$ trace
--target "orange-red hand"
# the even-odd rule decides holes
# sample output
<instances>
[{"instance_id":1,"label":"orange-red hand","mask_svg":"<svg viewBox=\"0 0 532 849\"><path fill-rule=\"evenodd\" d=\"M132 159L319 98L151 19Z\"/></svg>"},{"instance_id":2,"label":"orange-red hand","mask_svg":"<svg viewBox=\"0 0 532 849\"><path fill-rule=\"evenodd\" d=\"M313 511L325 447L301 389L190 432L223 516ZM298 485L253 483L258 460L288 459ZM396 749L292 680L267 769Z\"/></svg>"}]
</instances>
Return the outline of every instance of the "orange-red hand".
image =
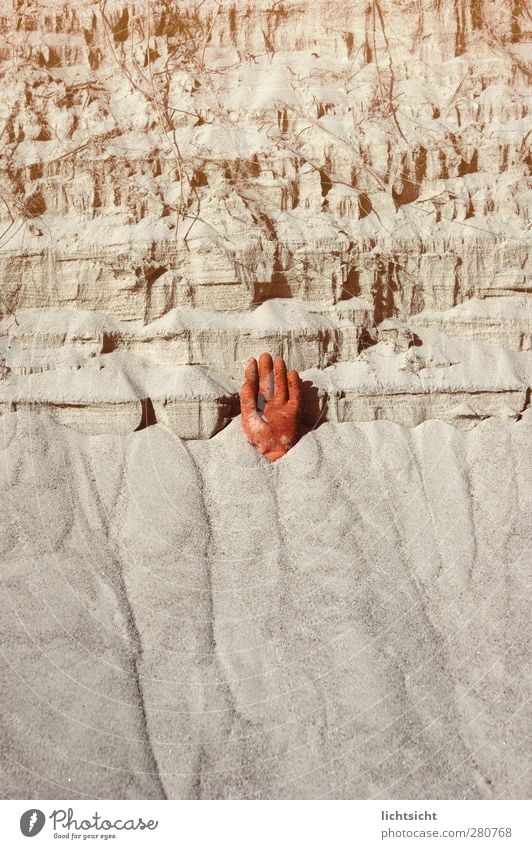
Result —
<instances>
[{"instance_id":1,"label":"orange-red hand","mask_svg":"<svg viewBox=\"0 0 532 849\"><path fill-rule=\"evenodd\" d=\"M301 410L301 393L300 380L297 371L292 370L287 373L285 364L281 357L276 357L274 362L269 353L263 353L259 359L259 365L254 358L248 360L240 396L243 429L247 439L263 454L271 461L279 459L297 442L299 435L299 421Z\"/></svg>"}]
</instances>

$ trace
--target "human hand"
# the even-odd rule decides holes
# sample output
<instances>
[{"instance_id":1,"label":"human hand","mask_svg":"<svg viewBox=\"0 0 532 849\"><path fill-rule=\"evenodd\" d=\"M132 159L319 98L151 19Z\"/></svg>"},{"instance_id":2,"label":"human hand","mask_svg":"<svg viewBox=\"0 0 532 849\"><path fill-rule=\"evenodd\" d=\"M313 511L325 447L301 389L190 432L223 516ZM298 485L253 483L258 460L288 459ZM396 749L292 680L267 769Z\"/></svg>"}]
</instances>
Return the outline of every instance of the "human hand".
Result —
<instances>
[{"instance_id":1,"label":"human hand","mask_svg":"<svg viewBox=\"0 0 532 849\"><path fill-rule=\"evenodd\" d=\"M296 370L287 371L283 359L277 356L273 362L269 353L263 353L260 357L258 366L254 358L249 359L246 365L245 378L240 394L242 421L244 432L249 442L270 461L275 461L284 455L297 442L299 435L299 421L301 410L301 389L299 376Z\"/></svg>"}]
</instances>

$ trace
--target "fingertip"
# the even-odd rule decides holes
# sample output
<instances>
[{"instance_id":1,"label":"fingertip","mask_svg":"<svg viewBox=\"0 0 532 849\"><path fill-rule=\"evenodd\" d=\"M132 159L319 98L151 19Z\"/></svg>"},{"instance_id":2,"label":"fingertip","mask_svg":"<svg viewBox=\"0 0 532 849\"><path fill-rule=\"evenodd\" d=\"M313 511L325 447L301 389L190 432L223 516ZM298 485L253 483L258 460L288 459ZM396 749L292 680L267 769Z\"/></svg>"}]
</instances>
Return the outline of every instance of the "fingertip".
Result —
<instances>
[{"instance_id":1,"label":"fingertip","mask_svg":"<svg viewBox=\"0 0 532 849\"><path fill-rule=\"evenodd\" d=\"M271 370L273 367L273 361L271 356L268 352L264 352L260 355L259 362L259 366L261 370L264 369Z\"/></svg>"},{"instance_id":2,"label":"fingertip","mask_svg":"<svg viewBox=\"0 0 532 849\"><path fill-rule=\"evenodd\" d=\"M274 361L275 392L275 397L280 401L285 401L288 395L286 366L283 358L278 356Z\"/></svg>"},{"instance_id":3,"label":"fingertip","mask_svg":"<svg viewBox=\"0 0 532 849\"><path fill-rule=\"evenodd\" d=\"M245 377L246 381L250 381L255 382L258 380L258 367L257 362L255 358L249 358L246 363L245 370Z\"/></svg>"},{"instance_id":4,"label":"fingertip","mask_svg":"<svg viewBox=\"0 0 532 849\"><path fill-rule=\"evenodd\" d=\"M273 368L274 370L274 374L276 377L280 377L284 380L286 380L286 376L287 372L285 363L282 357L275 357Z\"/></svg>"},{"instance_id":5,"label":"fingertip","mask_svg":"<svg viewBox=\"0 0 532 849\"><path fill-rule=\"evenodd\" d=\"M258 368L259 372L259 388L265 399L269 400L272 398L274 389L274 370L272 357L269 353L264 352L260 355Z\"/></svg>"},{"instance_id":6,"label":"fingertip","mask_svg":"<svg viewBox=\"0 0 532 849\"><path fill-rule=\"evenodd\" d=\"M287 377L289 390L290 400L299 400L301 397L301 380L299 375L296 370L289 370Z\"/></svg>"}]
</instances>

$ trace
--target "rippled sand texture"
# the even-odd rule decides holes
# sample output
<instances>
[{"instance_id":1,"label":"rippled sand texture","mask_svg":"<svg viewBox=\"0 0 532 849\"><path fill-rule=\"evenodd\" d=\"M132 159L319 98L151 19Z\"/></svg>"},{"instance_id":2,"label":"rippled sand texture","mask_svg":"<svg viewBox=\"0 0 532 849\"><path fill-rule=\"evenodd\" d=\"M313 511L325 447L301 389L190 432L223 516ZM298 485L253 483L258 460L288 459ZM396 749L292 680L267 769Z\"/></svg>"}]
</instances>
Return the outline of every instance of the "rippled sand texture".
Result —
<instances>
[{"instance_id":1,"label":"rippled sand texture","mask_svg":"<svg viewBox=\"0 0 532 849\"><path fill-rule=\"evenodd\" d=\"M531 475L530 425L487 421L468 433L436 421L409 429L390 423L328 424L303 439L286 457L271 466L245 442L237 421L209 442L182 442L157 425L127 437L85 437L51 423L45 415L10 414L2 418L4 440L1 465L2 522L2 792L11 797L224 798L526 798L531 789L525 740L530 721L529 571Z\"/></svg>"}]
</instances>

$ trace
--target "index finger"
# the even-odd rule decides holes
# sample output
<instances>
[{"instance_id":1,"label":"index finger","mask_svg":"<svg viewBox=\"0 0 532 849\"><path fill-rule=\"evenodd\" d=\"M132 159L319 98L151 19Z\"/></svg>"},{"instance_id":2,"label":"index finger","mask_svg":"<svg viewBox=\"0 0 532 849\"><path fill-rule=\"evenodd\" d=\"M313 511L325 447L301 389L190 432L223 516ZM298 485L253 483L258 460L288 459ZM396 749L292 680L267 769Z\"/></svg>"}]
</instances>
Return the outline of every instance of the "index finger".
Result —
<instances>
[{"instance_id":1,"label":"index finger","mask_svg":"<svg viewBox=\"0 0 532 849\"><path fill-rule=\"evenodd\" d=\"M244 383L242 384L240 395L242 411L251 412L256 410L256 406L259 380L257 363L254 358L250 358L246 363Z\"/></svg>"}]
</instances>

